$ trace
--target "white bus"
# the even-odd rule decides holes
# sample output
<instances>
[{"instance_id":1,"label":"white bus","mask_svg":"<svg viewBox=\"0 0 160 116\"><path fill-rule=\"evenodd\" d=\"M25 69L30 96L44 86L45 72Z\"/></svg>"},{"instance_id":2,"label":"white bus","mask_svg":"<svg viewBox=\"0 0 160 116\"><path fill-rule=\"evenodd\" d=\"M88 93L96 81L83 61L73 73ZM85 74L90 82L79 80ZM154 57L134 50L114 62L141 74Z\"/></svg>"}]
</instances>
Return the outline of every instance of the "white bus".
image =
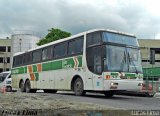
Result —
<instances>
[{"instance_id":1,"label":"white bus","mask_svg":"<svg viewBox=\"0 0 160 116\"><path fill-rule=\"evenodd\" d=\"M134 35L129 34L111 30L103 29L94 29L63 39L49 43L27 51L22 53L18 53L13 56L12 79L12 84L13 88L20 88L21 92L36 92L36 90L44 90L44 92L50 92L55 93L59 90L73 90L76 96L83 95L87 92L97 92L104 93L106 97L110 97L114 95L118 91L126 91L124 90L138 91L140 90L143 82L143 78L140 53L138 41Z\"/></svg>"}]
</instances>

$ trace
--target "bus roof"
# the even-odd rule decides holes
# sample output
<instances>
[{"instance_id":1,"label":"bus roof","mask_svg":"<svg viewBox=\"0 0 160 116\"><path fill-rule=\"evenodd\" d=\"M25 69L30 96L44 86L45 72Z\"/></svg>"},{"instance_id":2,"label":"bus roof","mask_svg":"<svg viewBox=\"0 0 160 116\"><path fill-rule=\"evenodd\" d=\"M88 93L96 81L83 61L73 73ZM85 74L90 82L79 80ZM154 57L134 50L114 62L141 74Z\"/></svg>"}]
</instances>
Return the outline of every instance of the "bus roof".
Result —
<instances>
[{"instance_id":1,"label":"bus roof","mask_svg":"<svg viewBox=\"0 0 160 116\"><path fill-rule=\"evenodd\" d=\"M135 38L135 35L131 34L118 31L107 29L91 29L93 30L89 30L84 32L78 33L80 34L73 35L69 37L62 39L51 42L37 47L35 48L30 49L26 51L22 52L15 53L13 56L19 55L24 53L32 51L37 50L41 48L43 48L54 44L62 42L75 38L83 35L86 34L98 31L104 31L113 33L117 33L117 34L130 36Z\"/></svg>"}]
</instances>

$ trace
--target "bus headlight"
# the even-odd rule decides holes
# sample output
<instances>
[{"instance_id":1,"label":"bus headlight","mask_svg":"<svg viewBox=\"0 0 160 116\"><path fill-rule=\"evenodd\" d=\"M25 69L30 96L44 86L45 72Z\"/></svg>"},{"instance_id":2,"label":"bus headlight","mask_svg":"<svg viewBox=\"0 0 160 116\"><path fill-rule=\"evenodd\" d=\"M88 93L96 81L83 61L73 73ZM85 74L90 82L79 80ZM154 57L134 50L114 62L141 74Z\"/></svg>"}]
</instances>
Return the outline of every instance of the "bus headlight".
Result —
<instances>
[{"instance_id":1,"label":"bus headlight","mask_svg":"<svg viewBox=\"0 0 160 116\"><path fill-rule=\"evenodd\" d=\"M110 88L111 89L117 89L118 85L118 83L113 83L112 81Z\"/></svg>"}]
</instances>

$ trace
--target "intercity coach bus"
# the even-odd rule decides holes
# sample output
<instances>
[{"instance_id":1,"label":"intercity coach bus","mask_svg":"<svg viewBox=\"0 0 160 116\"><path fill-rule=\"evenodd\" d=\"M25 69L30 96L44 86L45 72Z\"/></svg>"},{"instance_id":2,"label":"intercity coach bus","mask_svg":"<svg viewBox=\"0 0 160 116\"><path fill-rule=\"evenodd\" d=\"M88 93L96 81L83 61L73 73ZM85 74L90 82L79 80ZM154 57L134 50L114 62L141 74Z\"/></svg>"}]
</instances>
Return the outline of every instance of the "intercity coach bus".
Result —
<instances>
[{"instance_id":1,"label":"intercity coach bus","mask_svg":"<svg viewBox=\"0 0 160 116\"><path fill-rule=\"evenodd\" d=\"M58 89L59 90L69 90L74 91L76 96L83 95L87 92L96 92L103 93L107 97L113 96L116 92L129 90L134 91L138 91L141 89L143 81L143 75L142 71L140 51L138 42L135 36L130 34L125 33L106 29L94 29L66 38L55 41L38 47L21 53L17 53L13 56L12 77L12 87L21 90L21 92L36 92L36 90L44 90L44 92L56 93Z\"/></svg>"}]
</instances>

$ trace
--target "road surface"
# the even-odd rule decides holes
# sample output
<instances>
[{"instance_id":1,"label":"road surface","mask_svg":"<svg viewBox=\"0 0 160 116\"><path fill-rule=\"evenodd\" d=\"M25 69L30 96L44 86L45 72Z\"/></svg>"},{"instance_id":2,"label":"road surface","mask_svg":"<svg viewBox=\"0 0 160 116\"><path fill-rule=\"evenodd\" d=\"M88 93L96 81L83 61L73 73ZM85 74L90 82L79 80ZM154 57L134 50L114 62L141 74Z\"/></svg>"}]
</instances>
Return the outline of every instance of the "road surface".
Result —
<instances>
[{"instance_id":1,"label":"road surface","mask_svg":"<svg viewBox=\"0 0 160 116\"><path fill-rule=\"evenodd\" d=\"M61 99L69 100L79 102L87 103L91 103L101 105L112 108L118 109L133 110L140 110L138 109L145 110L160 110L160 97L147 97L129 96L115 95L115 96L111 98L107 98L102 94L93 94L89 93L85 95L87 96L76 96L71 92L61 92L56 94L40 93L35 93L37 94L51 96L54 98Z\"/></svg>"}]
</instances>

